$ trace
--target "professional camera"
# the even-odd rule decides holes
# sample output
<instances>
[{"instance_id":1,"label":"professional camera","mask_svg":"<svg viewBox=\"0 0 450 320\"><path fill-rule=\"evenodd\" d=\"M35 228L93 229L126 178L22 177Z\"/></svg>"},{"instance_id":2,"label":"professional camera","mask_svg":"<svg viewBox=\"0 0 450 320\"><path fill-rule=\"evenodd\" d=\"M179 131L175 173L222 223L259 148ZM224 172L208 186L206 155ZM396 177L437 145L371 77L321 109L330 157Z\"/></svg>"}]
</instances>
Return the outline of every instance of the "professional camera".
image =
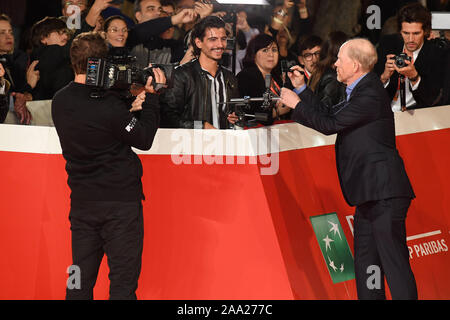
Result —
<instances>
[{"instance_id":1,"label":"professional camera","mask_svg":"<svg viewBox=\"0 0 450 320\"><path fill-rule=\"evenodd\" d=\"M403 68L407 66L406 60L410 62L411 62L411 57L410 57L405 53L400 53L400 54L394 57L395 65L399 68Z\"/></svg>"},{"instance_id":2,"label":"professional camera","mask_svg":"<svg viewBox=\"0 0 450 320\"><path fill-rule=\"evenodd\" d=\"M136 65L136 58L127 54L128 51L114 50L105 58L89 58L88 61L86 77L86 85L96 87L105 90L109 90L128 91L132 84L145 85L149 77L153 76L153 85L156 91L160 90L164 87L171 87L172 83L172 75L175 65L169 64L154 64L150 67L139 69ZM155 77L152 68L160 68L165 74L167 81L166 85L155 83Z\"/></svg>"}]
</instances>

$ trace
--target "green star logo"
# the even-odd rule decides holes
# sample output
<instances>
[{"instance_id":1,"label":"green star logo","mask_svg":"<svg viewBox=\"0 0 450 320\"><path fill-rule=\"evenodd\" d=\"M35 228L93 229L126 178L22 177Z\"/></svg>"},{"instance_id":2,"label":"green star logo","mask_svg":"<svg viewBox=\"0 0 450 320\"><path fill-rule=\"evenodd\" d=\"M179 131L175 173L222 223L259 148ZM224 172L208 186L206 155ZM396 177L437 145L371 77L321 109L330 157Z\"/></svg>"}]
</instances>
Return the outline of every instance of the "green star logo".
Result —
<instances>
[{"instance_id":1,"label":"green star logo","mask_svg":"<svg viewBox=\"0 0 450 320\"><path fill-rule=\"evenodd\" d=\"M342 228L336 213L331 213L322 215L310 217L311 222L320 248L331 278L334 284L354 279L355 278L354 269L354 263L353 256Z\"/></svg>"}]
</instances>

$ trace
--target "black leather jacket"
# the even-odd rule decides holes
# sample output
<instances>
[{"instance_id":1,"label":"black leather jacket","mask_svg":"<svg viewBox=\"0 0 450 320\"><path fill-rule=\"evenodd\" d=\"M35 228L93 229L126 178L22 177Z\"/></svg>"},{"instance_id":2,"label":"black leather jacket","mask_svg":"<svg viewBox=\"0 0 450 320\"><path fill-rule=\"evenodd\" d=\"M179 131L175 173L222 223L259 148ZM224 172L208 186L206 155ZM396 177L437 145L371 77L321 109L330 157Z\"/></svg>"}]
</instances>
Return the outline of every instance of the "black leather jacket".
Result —
<instances>
[{"instance_id":1,"label":"black leather jacket","mask_svg":"<svg viewBox=\"0 0 450 320\"><path fill-rule=\"evenodd\" d=\"M161 116L161 127L166 128L198 128L201 123L202 127L206 121L213 125L212 117L211 94L210 82L207 76L207 72L202 69L198 60L194 60L177 68L173 73L173 88L168 89L165 93L160 96ZM227 99L236 98L239 96L236 77L229 71L220 67L223 72L227 95ZM227 120L227 106L219 106L220 120L220 129L225 129L229 128L229 124Z\"/></svg>"},{"instance_id":2,"label":"black leather jacket","mask_svg":"<svg viewBox=\"0 0 450 320\"><path fill-rule=\"evenodd\" d=\"M337 81L336 71L330 68L326 70L320 79L316 89L315 94L319 97L320 101L324 104L329 108L337 104L342 101L346 98L346 91L345 93L346 88L343 84Z\"/></svg>"}]
</instances>

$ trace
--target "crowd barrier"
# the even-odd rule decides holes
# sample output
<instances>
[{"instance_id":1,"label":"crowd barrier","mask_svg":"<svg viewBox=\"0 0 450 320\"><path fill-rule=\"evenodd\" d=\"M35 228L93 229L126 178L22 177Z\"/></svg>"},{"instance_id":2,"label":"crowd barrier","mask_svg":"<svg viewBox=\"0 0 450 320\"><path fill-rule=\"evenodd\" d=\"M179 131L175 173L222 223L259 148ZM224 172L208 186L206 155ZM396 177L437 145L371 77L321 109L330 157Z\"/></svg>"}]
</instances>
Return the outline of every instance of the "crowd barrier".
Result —
<instances>
[{"instance_id":1,"label":"crowd barrier","mask_svg":"<svg viewBox=\"0 0 450 320\"><path fill-rule=\"evenodd\" d=\"M137 295L141 299L356 299L355 279L351 266L353 259L353 208L347 205L341 193L335 165L334 144L335 136L324 136L299 124L290 123L243 131L178 130L159 129L151 151L137 151L144 167L143 183L146 197L144 204L144 247L142 269ZM69 213L70 202L64 161L55 128L48 126L25 126L6 124L0 126L0 253L0 299L63 299L71 261ZM407 241L420 299L450 299L449 249L450 209L450 106L395 113L398 147L417 196L413 201L407 217ZM104 258L94 294L96 299L108 299L108 267ZM327 236L333 240L327 249L322 240Z\"/></svg>"}]
</instances>

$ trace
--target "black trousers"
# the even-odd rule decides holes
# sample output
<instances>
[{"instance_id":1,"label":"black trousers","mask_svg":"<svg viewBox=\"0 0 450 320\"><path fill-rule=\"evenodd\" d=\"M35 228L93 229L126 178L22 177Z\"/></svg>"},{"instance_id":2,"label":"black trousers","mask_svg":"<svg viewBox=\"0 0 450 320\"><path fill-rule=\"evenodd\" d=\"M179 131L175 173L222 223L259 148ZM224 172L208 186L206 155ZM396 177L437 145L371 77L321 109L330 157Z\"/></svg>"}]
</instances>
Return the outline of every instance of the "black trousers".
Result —
<instances>
[{"instance_id":1,"label":"black trousers","mask_svg":"<svg viewBox=\"0 0 450 320\"><path fill-rule=\"evenodd\" d=\"M406 231L405 222L408 209L412 200L408 198L394 198L384 200L369 202L357 207L354 218L354 240L355 262L355 271L358 299L385 299L384 275L393 299L417 299L417 289L415 279L409 263L409 253L406 242ZM378 286L375 277L378 270L381 278Z\"/></svg>"},{"instance_id":2,"label":"black trousers","mask_svg":"<svg viewBox=\"0 0 450 320\"><path fill-rule=\"evenodd\" d=\"M141 263L143 244L143 213L141 201L131 202L107 201L98 202L94 201L72 201L69 217L71 225L72 239L72 251L73 265L79 267L81 285L79 289L66 287L66 299L73 300L93 299L93 292L102 258L106 254L109 268L110 290L110 299L125 300L136 299L136 291L141 268Z\"/></svg>"}]
</instances>

